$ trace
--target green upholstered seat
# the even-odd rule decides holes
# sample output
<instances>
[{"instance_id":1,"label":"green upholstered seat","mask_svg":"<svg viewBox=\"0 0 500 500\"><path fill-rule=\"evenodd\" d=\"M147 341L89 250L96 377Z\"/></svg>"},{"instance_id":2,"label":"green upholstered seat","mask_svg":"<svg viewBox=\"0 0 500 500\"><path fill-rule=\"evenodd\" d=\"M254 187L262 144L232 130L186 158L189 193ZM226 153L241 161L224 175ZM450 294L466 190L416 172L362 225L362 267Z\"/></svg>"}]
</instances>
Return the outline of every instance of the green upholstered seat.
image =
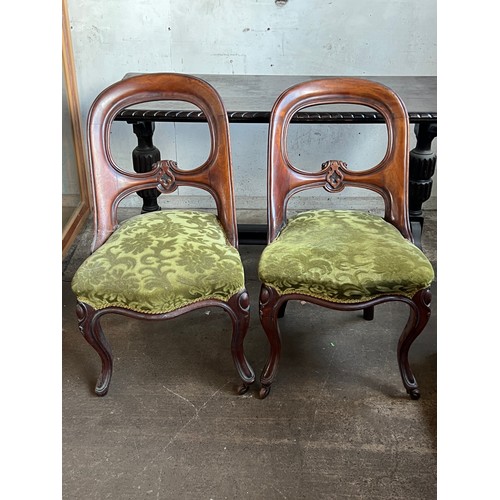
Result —
<instances>
[{"instance_id":1,"label":"green upholstered seat","mask_svg":"<svg viewBox=\"0 0 500 500\"><path fill-rule=\"evenodd\" d=\"M206 299L218 299L224 301L244 289L244 271L238 251L228 243L222 227L215 216L205 212L172 210L140 215L123 222L106 242L87 258L75 274L72 283L72 288L78 299L97 310L112 306L120 307L143 313L160 314Z\"/></svg>"},{"instance_id":2,"label":"green upholstered seat","mask_svg":"<svg viewBox=\"0 0 500 500\"><path fill-rule=\"evenodd\" d=\"M396 228L377 216L365 213L345 210L311 210L291 218L276 239L264 249L259 266L259 276L262 282L275 288L279 294L302 294L334 302L362 302L379 296L396 294L411 297L418 291L428 287L434 278L434 272L432 266L421 250L403 237Z\"/></svg>"}]
</instances>

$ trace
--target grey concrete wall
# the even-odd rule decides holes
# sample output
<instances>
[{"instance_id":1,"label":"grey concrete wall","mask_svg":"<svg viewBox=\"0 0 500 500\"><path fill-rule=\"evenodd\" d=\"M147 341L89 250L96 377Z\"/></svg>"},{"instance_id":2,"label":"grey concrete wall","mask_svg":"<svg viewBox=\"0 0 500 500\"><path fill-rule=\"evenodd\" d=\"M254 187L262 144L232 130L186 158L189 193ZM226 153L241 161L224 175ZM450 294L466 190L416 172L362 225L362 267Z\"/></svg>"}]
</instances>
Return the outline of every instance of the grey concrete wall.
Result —
<instances>
[{"instance_id":1,"label":"grey concrete wall","mask_svg":"<svg viewBox=\"0 0 500 500\"><path fill-rule=\"evenodd\" d=\"M69 0L68 4L83 122L92 101L101 90L130 72L148 72L169 71L199 74L287 74L320 75L436 75L436 0L331 0L290 0L283 5L273 0L105 0ZM315 170L327 159L342 159L350 165L368 166L374 163L384 150L386 137L384 128L379 126L294 126L289 143L291 157ZM267 129L265 125L230 125L238 209L265 208L265 182ZM172 158L185 168L199 164L208 154L208 134L206 125L158 124L154 142L162 152L162 158ZM113 127L113 154L120 165L131 169L130 151L137 145L129 125L116 123ZM200 196L198 191L184 189L160 203L169 206L183 206L188 202L200 207L210 205L206 196ZM379 199L369 193L355 196L348 189L335 200L335 206L378 207ZM331 195L314 191L293 202L298 206L331 206ZM140 205L140 199L134 195L123 202L130 206ZM425 208L436 208L435 187L432 195Z\"/></svg>"}]
</instances>

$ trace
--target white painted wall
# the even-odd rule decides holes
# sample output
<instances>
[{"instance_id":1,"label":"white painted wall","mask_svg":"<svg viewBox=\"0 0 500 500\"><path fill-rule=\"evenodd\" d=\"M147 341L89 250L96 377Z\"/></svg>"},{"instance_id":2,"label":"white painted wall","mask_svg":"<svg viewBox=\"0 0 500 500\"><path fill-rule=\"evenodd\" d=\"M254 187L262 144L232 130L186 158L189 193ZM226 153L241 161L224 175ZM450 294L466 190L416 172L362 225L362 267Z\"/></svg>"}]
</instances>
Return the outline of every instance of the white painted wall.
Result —
<instances>
[{"instance_id":1,"label":"white painted wall","mask_svg":"<svg viewBox=\"0 0 500 500\"><path fill-rule=\"evenodd\" d=\"M283 5L271 0L69 0L68 4L83 122L94 98L105 87L122 78L125 73L169 71L198 74L288 74L313 75L436 75L436 0L289 0ZM291 157L317 168L327 159L341 159L351 164L368 166L376 161L384 147L385 131L381 126L324 126L296 126L290 141ZM231 124L231 133L237 208L265 208L265 182L267 129L265 125L243 125ZM208 153L208 133L205 125L158 124L155 142L165 158L175 159L186 168L199 164ZM131 168L130 151L137 145L129 125L116 123L113 129L113 152L119 164ZM194 191L186 189L160 202L164 206L182 206L189 201L200 206L206 206L206 196L193 198ZM348 191L342 195L340 203L350 206L378 204L371 198L352 197ZM314 190L306 203L321 206L329 202L330 195ZM141 200L136 195L126 200L127 204L140 206ZM435 208L435 189L432 198L426 204L426 208ZM333 152L329 138L334 140Z\"/></svg>"}]
</instances>

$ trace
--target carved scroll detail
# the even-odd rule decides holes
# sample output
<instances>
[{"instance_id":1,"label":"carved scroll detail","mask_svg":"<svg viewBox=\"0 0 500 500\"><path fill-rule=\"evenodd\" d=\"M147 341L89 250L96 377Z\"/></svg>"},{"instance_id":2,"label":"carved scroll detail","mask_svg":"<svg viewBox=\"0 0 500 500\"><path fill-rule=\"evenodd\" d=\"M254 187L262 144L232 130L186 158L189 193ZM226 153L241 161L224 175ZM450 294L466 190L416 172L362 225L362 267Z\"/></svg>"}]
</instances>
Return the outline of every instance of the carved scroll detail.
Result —
<instances>
[{"instance_id":1,"label":"carved scroll detail","mask_svg":"<svg viewBox=\"0 0 500 500\"><path fill-rule=\"evenodd\" d=\"M248 293L244 290L239 296L238 301L238 305L243 312L248 313L250 309L250 302Z\"/></svg>"},{"instance_id":2,"label":"carved scroll detail","mask_svg":"<svg viewBox=\"0 0 500 500\"><path fill-rule=\"evenodd\" d=\"M261 319L262 319L264 306L267 306L272 296L272 289L268 286L263 284L261 287L259 300L260 302L259 314Z\"/></svg>"},{"instance_id":3,"label":"carved scroll detail","mask_svg":"<svg viewBox=\"0 0 500 500\"><path fill-rule=\"evenodd\" d=\"M172 170L176 171L175 170L177 167L177 163L172 160L160 160L153 165L153 168L158 168L157 181L158 182L157 189L162 193L169 193L175 191L177 187L174 174Z\"/></svg>"},{"instance_id":4,"label":"carved scroll detail","mask_svg":"<svg viewBox=\"0 0 500 500\"><path fill-rule=\"evenodd\" d=\"M323 163L322 166L322 170L326 172L326 182L324 187L327 191L331 192L338 191L342 190L344 187L343 183L344 175L347 171L347 165L345 162L337 160L330 160Z\"/></svg>"},{"instance_id":5,"label":"carved scroll detail","mask_svg":"<svg viewBox=\"0 0 500 500\"><path fill-rule=\"evenodd\" d=\"M76 313L78 320L78 327L81 334L84 335L84 324L86 321L88 317L88 313L87 306L81 302L77 302L76 309Z\"/></svg>"}]
</instances>

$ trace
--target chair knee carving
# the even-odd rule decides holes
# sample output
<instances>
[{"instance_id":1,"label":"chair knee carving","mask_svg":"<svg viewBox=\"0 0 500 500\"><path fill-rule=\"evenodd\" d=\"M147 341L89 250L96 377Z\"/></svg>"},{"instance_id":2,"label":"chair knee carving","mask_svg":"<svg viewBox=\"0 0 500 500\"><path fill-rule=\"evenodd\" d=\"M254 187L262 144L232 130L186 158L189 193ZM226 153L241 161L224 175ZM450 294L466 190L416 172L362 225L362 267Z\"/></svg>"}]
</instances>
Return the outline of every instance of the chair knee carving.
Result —
<instances>
[{"instance_id":1,"label":"chair knee carving","mask_svg":"<svg viewBox=\"0 0 500 500\"><path fill-rule=\"evenodd\" d=\"M90 109L87 124L88 148L94 207L94 238L90 255L76 272L72 281L72 288L77 298L77 313L80 331L102 360L102 369L95 388L96 395L104 396L108 391L112 373L113 357L101 326L101 317L113 313L145 320L167 320L203 307L219 307L227 312L232 322L231 354L241 382L238 392L243 394L256 377L244 354L243 344L249 322L249 298L245 286L244 273L238 247L228 122L223 103L215 90L201 79L181 74L158 73L131 77L113 84L98 96ZM193 170L181 170L173 160L161 160L154 164L151 172L139 174L122 169L114 162L110 150L110 130L114 117L124 108L135 104L161 100L179 100L194 104L204 113L210 130L211 146L208 160ZM117 220L117 206L124 197L140 190L155 188L166 194L174 192L178 186L190 186L208 191L215 200L217 214L193 210L164 210L135 216L119 224Z\"/></svg>"},{"instance_id":2,"label":"chair knee carving","mask_svg":"<svg viewBox=\"0 0 500 500\"><path fill-rule=\"evenodd\" d=\"M275 103L271 113L268 148L268 243L259 261L259 277L262 283L259 306L260 319L270 344L270 355L261 375L261 398L267 397L277 373L281 349L281 337L278 318L284 315L286 303L291 300L299 300L338 310L362 310L365 320L373 320L373 308L378 304L390 301L401 301L409 306L410 314L397 348L397 358L404 386L411 399L419 399L420 392L408 360L410 346L427 324L430 314L431 295L429 288L434 278L432 265L421 251L413 243L408 214L409 142L409 125L407 112L401 99L390 89L378 83L356 78L327 78L300 83L284 91ZM385 157L376 165L364 171L352 170L340 159L325 161L317 172L307 172L291 163L286 150L287 131L293 115L306 106L345 103L373 108L382 115L386 123L388 142ZM293 195L304 189L323 188L335 195L346 187L357 187L376 191L383 199L386 210L383 217L352 210L309 210L287 219L287 203Z\"/></svg>"}]
</instances>

